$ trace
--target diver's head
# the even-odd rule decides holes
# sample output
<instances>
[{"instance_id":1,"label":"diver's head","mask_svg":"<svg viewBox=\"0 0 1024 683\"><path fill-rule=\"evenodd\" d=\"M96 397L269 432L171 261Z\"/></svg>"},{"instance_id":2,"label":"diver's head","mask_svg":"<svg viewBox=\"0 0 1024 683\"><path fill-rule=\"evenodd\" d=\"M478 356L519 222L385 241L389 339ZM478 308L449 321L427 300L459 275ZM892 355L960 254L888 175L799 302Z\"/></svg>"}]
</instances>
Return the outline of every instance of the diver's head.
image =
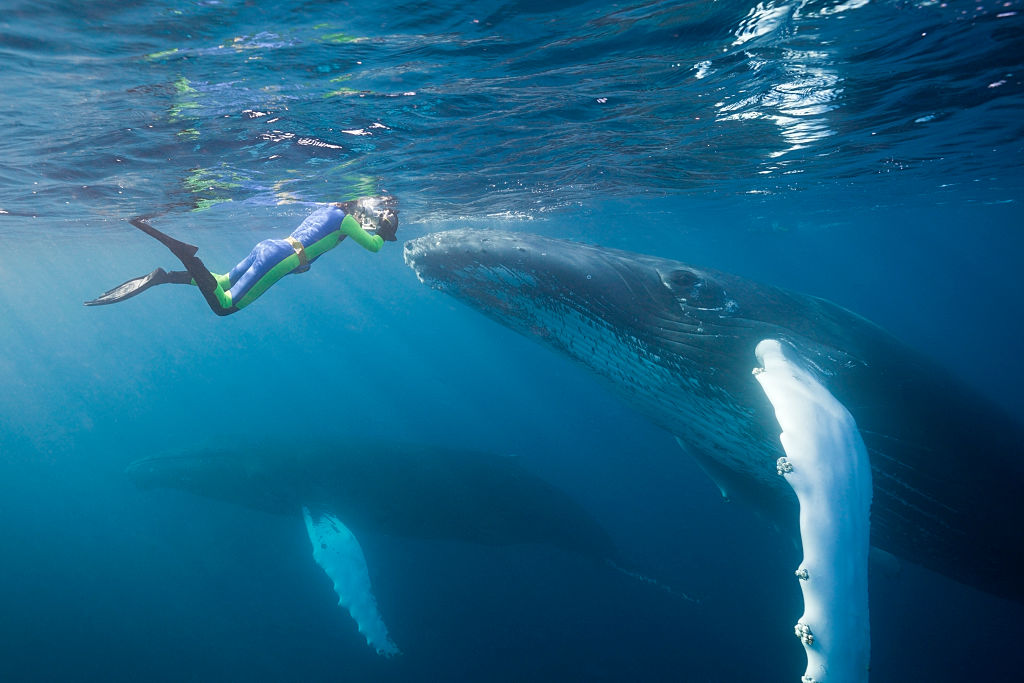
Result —
<instances>
[{"instance_id":1,"label":"diver's head","mask_svg":"<svg viewBox=\"0 0 1024 683\"><path fill-rule=\"evenodd\" d=\"M391 196L386 195L374 197L364 197L357 200L334 204L356 219L365 230L379 235L386 241L396 241L396 235L398 224L398 217L397 200Z\"/></svg>"}]
</instances>

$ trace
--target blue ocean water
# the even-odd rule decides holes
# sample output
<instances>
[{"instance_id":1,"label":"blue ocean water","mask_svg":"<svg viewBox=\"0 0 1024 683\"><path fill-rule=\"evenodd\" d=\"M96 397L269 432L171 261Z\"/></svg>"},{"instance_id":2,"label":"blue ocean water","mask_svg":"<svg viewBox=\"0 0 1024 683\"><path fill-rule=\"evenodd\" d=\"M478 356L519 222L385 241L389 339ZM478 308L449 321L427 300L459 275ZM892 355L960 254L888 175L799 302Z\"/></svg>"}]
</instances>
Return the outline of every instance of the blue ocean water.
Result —
<instances>
[{"instance_id":1,"label":"blue ocean water","mask_svg":"<svg viewBox=\"0 0 1024 683\"><path fill-rule=\"evenodd\" d=\"M1024 2L833 1L357 3L164 0L146 3L1 0L0 10L0 442L0 676L6 680L771 681L799 678L804 655L791 630L802 604L790 574L800 554L769 522L721 500L715 487L672 441L580 368L418 283L395 244L373 257L346 244L235 316L216 318L195 291L164 286L115 307L85 308L81 302L134 275L173 265L167 253L124 221L138 214L192 244L215 270L227 270L259 239L286 234L317 203L391 191L401 201L400 241L444 228L469 226L534 232L675 258L828 298L882 325L1024 420L1020 262L1024 249ZM509 454L587 507L636 567L702 600L686 603L556 547L498 548L381 536L362 538L380 608L404 655L387 661L368 649L314 561L299 518L276 517L174 492L135 490L122 470L144 454L243 435L294 439L386 436ZM903 563L871 574L872 679L951 681L1017 678L1024 608Z\"/></svg>"}]
</instances>

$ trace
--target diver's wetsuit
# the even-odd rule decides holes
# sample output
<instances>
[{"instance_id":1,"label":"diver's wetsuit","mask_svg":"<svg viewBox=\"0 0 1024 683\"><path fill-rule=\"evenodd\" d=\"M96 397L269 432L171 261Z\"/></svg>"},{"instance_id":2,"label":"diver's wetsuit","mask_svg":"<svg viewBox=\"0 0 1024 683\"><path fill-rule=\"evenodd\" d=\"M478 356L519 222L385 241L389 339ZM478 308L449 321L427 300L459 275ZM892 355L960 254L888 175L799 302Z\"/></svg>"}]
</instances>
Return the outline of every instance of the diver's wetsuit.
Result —
<instances>
[{"instance_id":1,"label":"diver's wetsuit","mask_svg":"<svg viewBox=\"0 0 1024 683\"><path fill-rule=\"evenodd\" d=\"M167 272L159 268L148 275L133 279L103 294L85 305L99 305L115 303L136 295L155 284L196 284L213 311L219 315L229 315L250 304L286 274L307 271L311 263L349 236L368 251L378 252L387 237L393 242L397 219L394 211L388 207L377 221L376 235L367 232L352 214L347 213L341 205L331 204L318 209L304 220L287 238L263 240L256 245L249 254L228 273L223 275L211 273L196 255L197 248L174 239L157 230L141 219L132 219L131 224L164 243L188 270Z\"/></svg>"},{"instance_id":2,"label":"diver's wetsuit","mask_svg":"<svg viewBox=\"0 0 1024 683\"><path fill-rule=\"evenodd\" d=\"M311 263L348 237L371 252L378 252L384 243L383 237L365 231L354 218L335 205L329 205L319 209L309 216L286 239L267 239L258 243L246 258L225 275L214 275L217 282L215 295L220 306L227 311L234 312L250 304L286 274L307 272Z\"/></svg>"}]
</instances>

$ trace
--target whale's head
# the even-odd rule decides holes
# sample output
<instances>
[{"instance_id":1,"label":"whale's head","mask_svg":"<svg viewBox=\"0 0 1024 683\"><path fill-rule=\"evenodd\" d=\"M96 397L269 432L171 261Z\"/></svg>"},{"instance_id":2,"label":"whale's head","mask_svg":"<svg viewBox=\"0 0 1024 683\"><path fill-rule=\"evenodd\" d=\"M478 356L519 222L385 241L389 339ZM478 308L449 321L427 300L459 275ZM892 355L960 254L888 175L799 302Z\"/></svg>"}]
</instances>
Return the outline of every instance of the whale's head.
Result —
<instances>
[{"instance_id":1,"label":"whale's head","mask_svg":"<svg viewBox=\"0 0 1024 683\"><path fill-rule=\"evenodd\" d=\"M735 373L735 379L747 386L756 342L769 337L791 342L814 367L823 367L819 360L846 362L848 347L840 351L841 325L849 325L852 315L824 302L747 281L736 276L671 260L530 234L466 229L424 235L405 244L405 260L422 282L455 297L510 328L537 339L593 366L603 348L629 349L660 364L690 366L696 375L711 367L718 375ZM835 334L829 334L832 317L836 317Z\"/></svg>"},{"instance_id":2,"label":"whale's head","mask_svg":"<svg viewBox=\"0 0 1024 683\"><path fill-rule=\"evenodd\" d=\"M727 315L736 311L737 303L711 273L670 261L530 234L464 229L426 235L405 244L405 260L422 282L461 300L513 329L562 347L574 343L572 331L563 329L566 321L575 318L583 325L610 325L622 333L654 331L661 325L670 325L682 338L703 333L700 320L709 311Z\"/></svg>"},{"instance_id":3,"label":"whale's head","mask_svg":"<svg viewBox=\"0 0 1024 683\"><path fill-rule=\"evenodd\" d=\"M134 461L127 466L125 472L129 479L137 486L144 489L165 488L173 488L199 492L206 488L214 486L236 475L239 465L237 456L227 451L210 450L204 451L159 454L144 457Z\"/></svg>"},{"instance_id":4,"label":"whale's head","mask_svg":"<svg viewBox=\"0 0 1024 683\"><path fill-rule=\"evenodd\" d=\"M226 447L174 452L143 457L126 466L125 475L140 489L174 489L205 497L232 503L264 508L273 511L286 504L283 499L290 493L291 482L279 473L287 470L276 465L276 461L262 453L254 454L251 449Z\"/></svg>"}]
</instances>

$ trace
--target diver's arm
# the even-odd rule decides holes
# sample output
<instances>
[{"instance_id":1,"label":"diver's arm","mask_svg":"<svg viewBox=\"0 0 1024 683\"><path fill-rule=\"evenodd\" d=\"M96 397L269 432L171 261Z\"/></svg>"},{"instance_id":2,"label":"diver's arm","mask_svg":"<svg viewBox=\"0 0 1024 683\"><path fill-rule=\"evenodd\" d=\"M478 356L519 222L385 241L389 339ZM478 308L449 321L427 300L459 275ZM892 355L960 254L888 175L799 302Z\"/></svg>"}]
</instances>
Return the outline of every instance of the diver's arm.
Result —
<instances>
[{"instance_id":1,"label":"diver's arm","mask_svg":"<svg viewBox=\"0 0 1024 683\"><path fill-rule=\"evenodd\" d=\"M343 220L340 227L342 235L339 239L339 242L346 236L350 237L358 244L369 251L374 252L378 252L383 245L384 241L383 237L377 234L371 234L360 226L352 214L347 214Z\"/></svg>"}]
</instances>

